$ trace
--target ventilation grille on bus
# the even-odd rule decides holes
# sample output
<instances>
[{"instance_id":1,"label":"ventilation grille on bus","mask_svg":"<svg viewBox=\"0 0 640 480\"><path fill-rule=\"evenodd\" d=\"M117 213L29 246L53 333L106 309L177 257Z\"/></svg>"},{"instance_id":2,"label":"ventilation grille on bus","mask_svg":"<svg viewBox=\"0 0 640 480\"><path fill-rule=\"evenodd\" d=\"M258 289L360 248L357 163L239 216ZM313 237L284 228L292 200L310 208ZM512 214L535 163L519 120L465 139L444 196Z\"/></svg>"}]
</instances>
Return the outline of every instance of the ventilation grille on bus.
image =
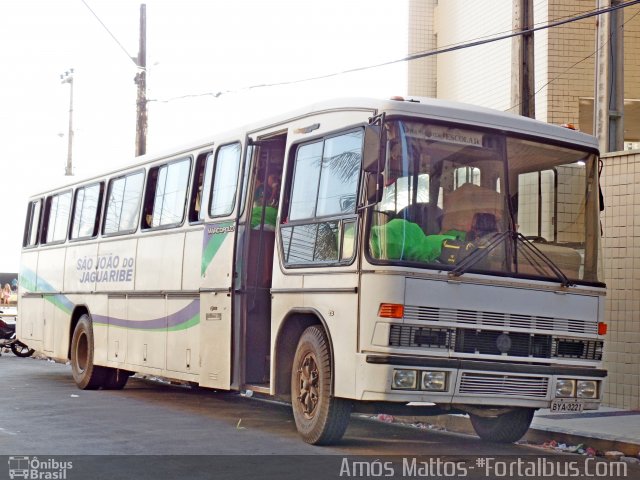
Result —
<instances>
[{"instance_id":1,"label":"ventilation grille on bus","mask_svg":"<svg viewBox=\"0 0 640 480\"><path fill-rule=\"evenodd\" d=\"M548 390L548 379L543 377L510 376L500 375L482 374L463 372L461 378L459 389L459 394L464 394L488 396L525 396L539 398L545 398Z\"/></svg>"},{"instance_id":2,"label":"ventilation grille on bus","mask_svg":"<svg viewBox=\"0 0 640 480\"><path fill-rule=\"evenodd\" d=\"M389 343L390 347L443 349L459 353L489 355L505 355L517 357L541 358L570 358L601 361L603 342L598 340L587 340L560 338L549 335L485 330L428 327L424 326L391 324L390 328Z\"/></svg>"},{"instance_id":3,"label":"ventilation grille on bus","mask_svg":"<svg viewBox=\"0 0 640 480\"><path fill-rule=\"evenodd\" d=\"M412 306L406 305L404 311L404 318L411 321L428 321L451 322L460 324L506 328L519 328L531 330L559 331L582 334L597 334L598 327L597 320L589 321L548 317L492 312L419 306Z\"/></svg>"}]
</instances>

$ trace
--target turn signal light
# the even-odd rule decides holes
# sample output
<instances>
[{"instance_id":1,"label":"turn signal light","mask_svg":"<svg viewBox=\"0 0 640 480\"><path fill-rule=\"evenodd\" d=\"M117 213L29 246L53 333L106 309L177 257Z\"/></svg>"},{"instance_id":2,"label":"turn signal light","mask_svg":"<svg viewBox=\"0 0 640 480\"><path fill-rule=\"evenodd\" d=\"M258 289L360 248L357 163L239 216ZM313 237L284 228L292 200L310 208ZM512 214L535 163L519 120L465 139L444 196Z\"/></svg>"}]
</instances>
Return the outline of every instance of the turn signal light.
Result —
<instances>
[{"instance_id":1,"label":"turn signal light","mask_svg":"<svg viewBox=\"0 0 640 480\"><path fill-rule=\"evenodd\" d=\"M603 322L599 322L598 325L598 335L606 335L607 331L607 324Z\"/></svg>"},{"instance_id":2,"label":"turn signal light","mask_svg":"<svg viewBox=\"0 0 640 480\"><path fill-rule=\"evenodd\" d=\"M398 319L403 318L404 314L404 306L400 304L388 304L384 303L379 306L378 316L384 318L391 318Z\"/></svg>"}]
</instances>

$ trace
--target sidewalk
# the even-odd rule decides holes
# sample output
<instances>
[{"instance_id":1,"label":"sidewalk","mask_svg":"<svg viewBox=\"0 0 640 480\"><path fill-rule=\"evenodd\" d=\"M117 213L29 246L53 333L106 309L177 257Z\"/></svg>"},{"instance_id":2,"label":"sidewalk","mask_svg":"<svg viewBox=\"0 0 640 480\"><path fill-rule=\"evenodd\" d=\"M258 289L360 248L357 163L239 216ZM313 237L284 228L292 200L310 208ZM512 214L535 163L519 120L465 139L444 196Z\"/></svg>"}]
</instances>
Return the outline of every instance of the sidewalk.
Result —
<instances>
[{"instance_id":1,"label":"sidewalk","mask_svg":"<svg viewBox=\"0 0 640 480\"><path fill-rule=\"evenodd\" d=\"M582 444L585 448L590 447L600 452L619 451L630 457L640 458L640 410L629 411L607 407L602 407L596 411L589 411L578 414L553 414L548 410L540 410L536 412L531 427L521 442L537 445L548 444L554 440L558 445L576 446ZM395 421L417 425L422 428L447 430L446 431L476 435L467 415L441 415L430 417L398 417Z\"/></svg>"},{"instance_id":2,"label":"sidewalk","mask_svg":"<svg viewBox=\"0 0 640 480\"><path fill-rule=\"evenodd\" d=\"M596 411L589 411L578 414L551 414L549 410L540 410L536 413L530 431L524 439L539 439L546 436L546 442L553 439L559 442L576 445L580 443L590 446L600 451L619 451L625 453L625 455L637 457L640 451L640 410L629 411L607 407L602 407Z\"/></svg>"}]
</instances>

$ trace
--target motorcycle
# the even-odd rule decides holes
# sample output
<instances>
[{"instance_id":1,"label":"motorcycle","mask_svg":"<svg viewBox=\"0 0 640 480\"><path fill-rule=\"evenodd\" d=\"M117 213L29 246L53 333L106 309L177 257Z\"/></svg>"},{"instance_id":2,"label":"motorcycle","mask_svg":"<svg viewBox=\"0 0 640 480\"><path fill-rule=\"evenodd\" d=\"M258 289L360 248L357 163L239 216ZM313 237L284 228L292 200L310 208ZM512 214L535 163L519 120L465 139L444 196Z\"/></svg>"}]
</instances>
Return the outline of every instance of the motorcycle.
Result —
<instances>
[{"instance_id":1,"label":"motorcycle","mask_svg":"<svg viewBox=\"0 0 640 480\"><path fill-rule=\"evenodd\" d=\"M29 357L34 353L34 349L30 349L28 346L16 339L16 316L12 309L0 309L0 354L7 349L10 349L14 355L24 358Z\"/></svg>"}]
</instances>

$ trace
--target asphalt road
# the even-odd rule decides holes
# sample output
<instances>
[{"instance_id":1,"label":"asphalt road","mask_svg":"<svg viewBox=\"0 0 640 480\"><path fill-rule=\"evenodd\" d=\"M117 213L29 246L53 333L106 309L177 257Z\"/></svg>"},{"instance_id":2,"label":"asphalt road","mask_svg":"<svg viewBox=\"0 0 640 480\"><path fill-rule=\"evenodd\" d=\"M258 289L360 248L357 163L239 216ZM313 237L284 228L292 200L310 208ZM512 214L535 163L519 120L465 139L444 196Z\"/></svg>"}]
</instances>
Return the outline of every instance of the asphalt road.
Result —
<instances>
[{"instance_id":1,"label":"asphalt road","mask_svg":"<svg viewBox=\"0 0 640 480\"><path fill-rule=\"evenodd\" d=\"M363 477L354 474L348 464L342 464L345 458L368 458L373 460L395 456L395 460L425 456L447 459L457 456L480 457L536 458L541 452L528 446L491 444L471 436L406 427L353 417L342 442L329 448L306 445L298 437L289 407L232 393L170 385L133 377L123 391L80 391L73 382L69 366L32 358L20 359L8 353L0 357L1 388L0 393L0 455L37 457L41 459L72 457L74 461L92 459L89 465L101 465L102 476L92 471L85 472L87 476L71 476L82 472L82 464L64 478L176 478L188 470L190 478L242 478L248 469L254 473L246 478L297 478L300 473L310 469L303 478ZM130 464L120 471L114 461L136 454L135 466L141 470L133 476ZM210 472L211 455L217 456L216 476L198 476L198 472ZM417 469L409 470L409 476L425 478ZM162 466L159 472L150 474L150 464ZM273 477L264 473L278 467L279 474ZM8 473L0 463L0 479ZM469 475L473 478L490 478L485 476ZM380 470L383 477L390 470ZM321 458L331 459L331 465Z\"/></svg>"}]
</instances>

